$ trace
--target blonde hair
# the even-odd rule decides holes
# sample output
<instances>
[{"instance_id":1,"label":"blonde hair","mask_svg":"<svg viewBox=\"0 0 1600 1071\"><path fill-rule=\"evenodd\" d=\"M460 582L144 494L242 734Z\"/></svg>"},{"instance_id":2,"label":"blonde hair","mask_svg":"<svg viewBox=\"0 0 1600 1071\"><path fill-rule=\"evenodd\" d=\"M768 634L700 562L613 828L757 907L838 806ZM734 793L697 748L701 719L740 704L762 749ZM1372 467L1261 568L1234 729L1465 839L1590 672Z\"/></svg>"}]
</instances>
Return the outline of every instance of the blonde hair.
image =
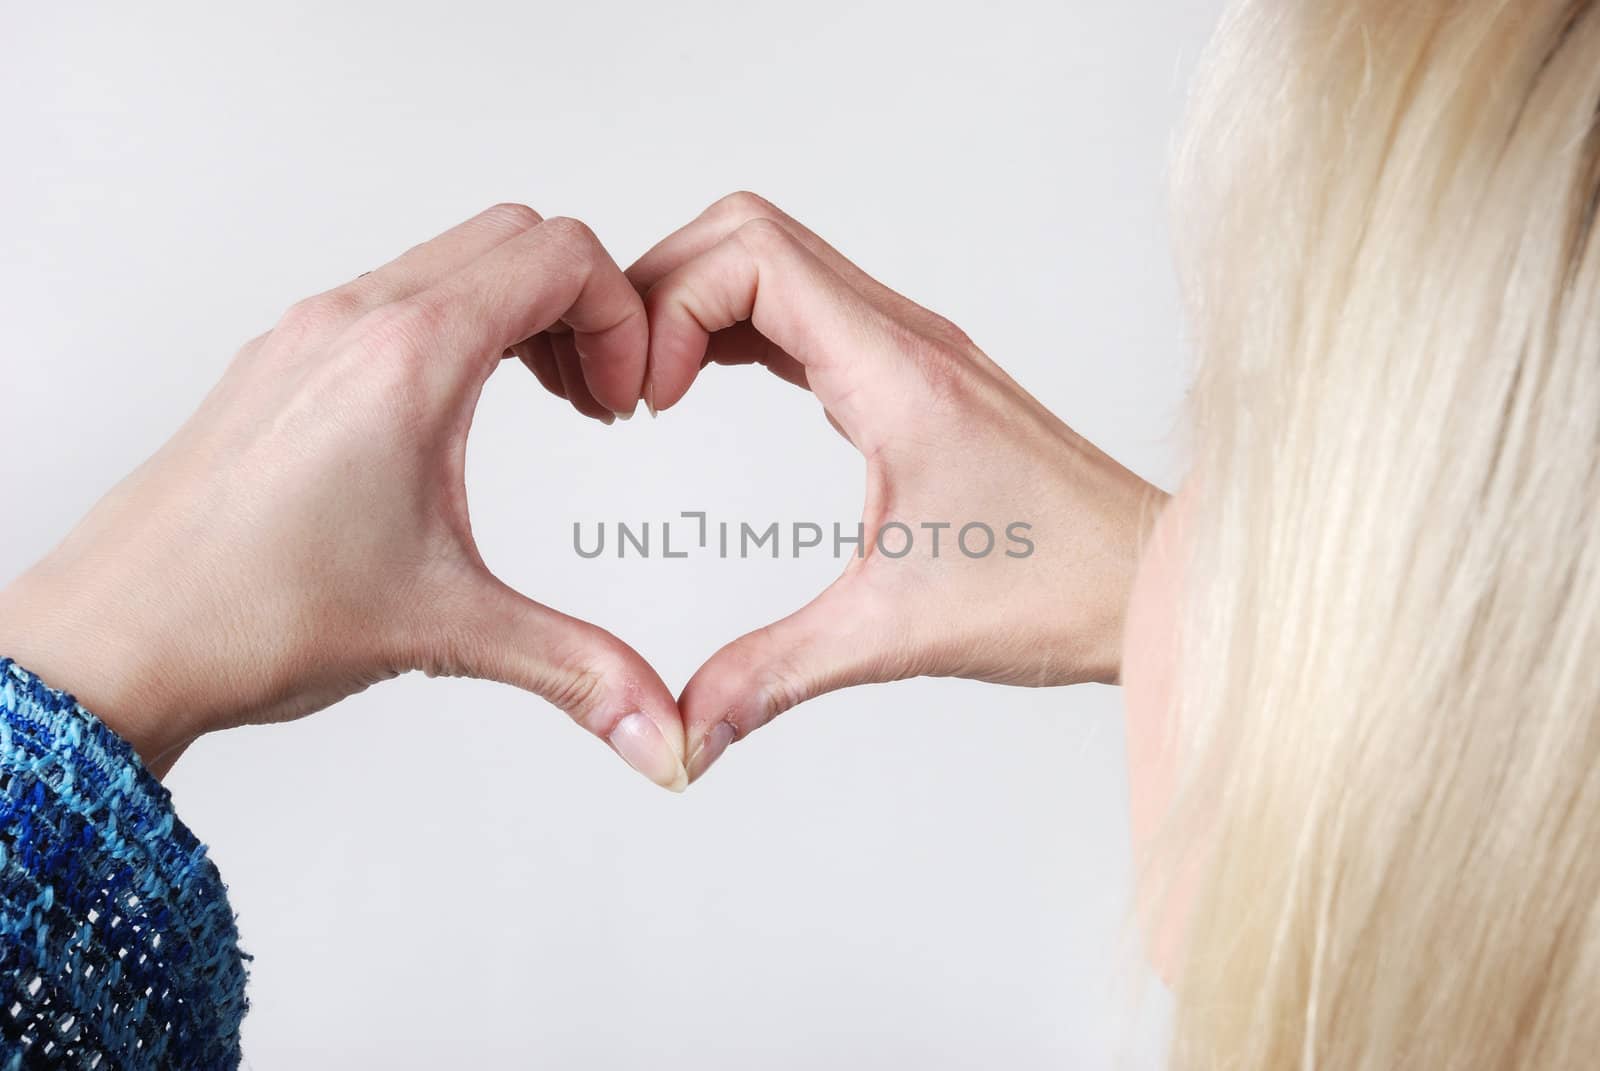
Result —
<instances>
[{"instance_id":1,"label":"blonde hair","mask_svg":"<svg viewBox=\"0 0 1600 1071\"><path fill-rule=\"evenodd\" d=\"M1200 1069L1570 1068L1600 1063L1600 225L1600 0L1243 0L1232 5L1203 65L1177 170L1179 259L1198 350L1180 686L1183 780L1167 841L1167 876L1203 856L1178 981L1175 1066Z\"/></svg>"}]
</instances>

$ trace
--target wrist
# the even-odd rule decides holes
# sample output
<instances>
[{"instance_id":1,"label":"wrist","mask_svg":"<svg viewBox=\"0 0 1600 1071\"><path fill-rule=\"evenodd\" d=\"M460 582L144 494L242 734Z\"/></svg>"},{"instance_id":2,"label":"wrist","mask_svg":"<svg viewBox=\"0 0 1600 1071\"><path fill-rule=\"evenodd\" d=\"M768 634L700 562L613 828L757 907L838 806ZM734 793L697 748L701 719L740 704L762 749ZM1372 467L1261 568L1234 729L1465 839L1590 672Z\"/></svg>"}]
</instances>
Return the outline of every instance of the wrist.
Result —
<instances>
[{"instance_id":1,"label":"wrist","mask_svg":"<svg viewBox=\"0 0 1600 1071\"><path fill-rule=\"evenodd\" d=\"M1070 588L1058 593L1059 604L1082 606L1088 626L1083 634L1081 682L1120 685L1127 614L1139 562L1153 526L1170 496L1083 439L1077 438L1076 523L1095 533L1097 564L1072 576Z\"/></svg>"},{"instance_id":2,"label":"wrist","mask_svg":"<svg viewBox=\"0 0 1600 1071\"><path fill-rule=\"evenodd\" d=\"M147 768L162 777L186 746L202 733L190 721L196 708L186 704L183 674L171 659L161 638L121 620L125 601L96 593L96 587L45 561L0 591L0 656L9 657L50 686L69 693L135 750Z\"/></svg>"}]
</instances>

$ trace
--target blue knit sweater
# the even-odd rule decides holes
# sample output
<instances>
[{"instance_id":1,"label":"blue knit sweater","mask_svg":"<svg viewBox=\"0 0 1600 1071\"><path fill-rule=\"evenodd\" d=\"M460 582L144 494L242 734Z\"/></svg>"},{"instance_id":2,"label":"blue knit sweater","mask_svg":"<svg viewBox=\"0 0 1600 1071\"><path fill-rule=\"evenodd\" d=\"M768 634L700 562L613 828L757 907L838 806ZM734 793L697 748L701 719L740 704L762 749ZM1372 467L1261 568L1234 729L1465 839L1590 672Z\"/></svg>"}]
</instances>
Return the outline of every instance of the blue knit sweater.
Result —
<instances>
[{"instance_id":1,"label":"blue knit sweater","mask_svg":"<svg viewBox=\"0 0 1600 1071\"><path fill-rule=\"evenodd\" d=\"M237 1068L240 1061L238 1034L246 1004L244 960L224 886L204 847L175 816L168 791L147 772L130 746L65 693L53 690L8 659L0 659L0 1071L42 1067L82 1069Z\"/></svg>"}]
</instances>

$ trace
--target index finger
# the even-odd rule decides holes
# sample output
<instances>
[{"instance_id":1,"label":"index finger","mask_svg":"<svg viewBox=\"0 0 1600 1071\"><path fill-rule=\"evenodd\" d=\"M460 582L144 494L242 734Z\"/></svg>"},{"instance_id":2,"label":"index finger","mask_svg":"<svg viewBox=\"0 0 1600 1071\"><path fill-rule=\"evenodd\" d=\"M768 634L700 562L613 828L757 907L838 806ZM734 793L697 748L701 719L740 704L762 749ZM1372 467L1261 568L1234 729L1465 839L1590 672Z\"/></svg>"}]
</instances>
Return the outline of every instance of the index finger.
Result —
<instances>
[{"instance_id":1,"label":"index finger","mask_svg":"<svg viewBox=\"0 0 1600 1071\"><path fill-rule=\"evenodd\" d=\"M755 220L771 220L790 234L798 244L867 299L894 315L927 315L927 311L868 274L817 234L767 199L745 190L721 198L696 218L656 244L627 269L626 274L635 287L645 292L682 263L711 249L717 243Z\"/></svg>"},{"instance_id":2,"label":"index finger","mask_svg":"<svg viewBox=\"0 0 1600 1071\"><path fill-rule=\"evenodd\" d=\"M560 322L571 327L586 380L596 400L616 411L632 412L642 394L646 367L648 330L643 301L587 225L561 216L546 221L494 248L459 271L402 303L414 312L431 344L460 353L466 371L486 379L506 350Z\"/></svg>"},{"instance_id":3,"label":"index finger","mask_svg":"<svg viewBox=\"0 0 1600 1071\"><path fill-rule=\"evenodd\" d=\"M906 403L900 370L909 358L901 349L900 334L885 313L831 270L780 224L764 218L751 221L671 270L651 287L645 298L650 320L649 383L657 407L664 409L681 399L699 372L712 335L745 321L802 367L807 384L853 442L865 449L877 414Z\"/></svg>"}]
</instances>

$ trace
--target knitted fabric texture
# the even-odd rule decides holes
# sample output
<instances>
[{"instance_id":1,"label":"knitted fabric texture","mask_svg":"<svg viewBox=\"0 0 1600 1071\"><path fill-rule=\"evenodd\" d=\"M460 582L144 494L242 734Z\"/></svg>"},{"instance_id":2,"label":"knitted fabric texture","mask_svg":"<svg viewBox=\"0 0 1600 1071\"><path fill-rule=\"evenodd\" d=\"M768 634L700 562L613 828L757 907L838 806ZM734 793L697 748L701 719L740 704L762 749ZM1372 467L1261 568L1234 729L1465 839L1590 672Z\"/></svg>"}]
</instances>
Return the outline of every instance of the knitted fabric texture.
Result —
<instances>
[{"instance_id":1,"label":"knitted fabric texture","mask_svg":"<svg viewBox=\"0 0 1600 1071\"><path fill-rule=\"evenodd\" d=\"M168 791L147 772L130 746L82 707L7 659L0 659L0 1068L185 1069L238 1068L238 1032L245 1009L245 971L233 917L220 876L200 843L175 816Z\"/></svg>"}]
</instances>

